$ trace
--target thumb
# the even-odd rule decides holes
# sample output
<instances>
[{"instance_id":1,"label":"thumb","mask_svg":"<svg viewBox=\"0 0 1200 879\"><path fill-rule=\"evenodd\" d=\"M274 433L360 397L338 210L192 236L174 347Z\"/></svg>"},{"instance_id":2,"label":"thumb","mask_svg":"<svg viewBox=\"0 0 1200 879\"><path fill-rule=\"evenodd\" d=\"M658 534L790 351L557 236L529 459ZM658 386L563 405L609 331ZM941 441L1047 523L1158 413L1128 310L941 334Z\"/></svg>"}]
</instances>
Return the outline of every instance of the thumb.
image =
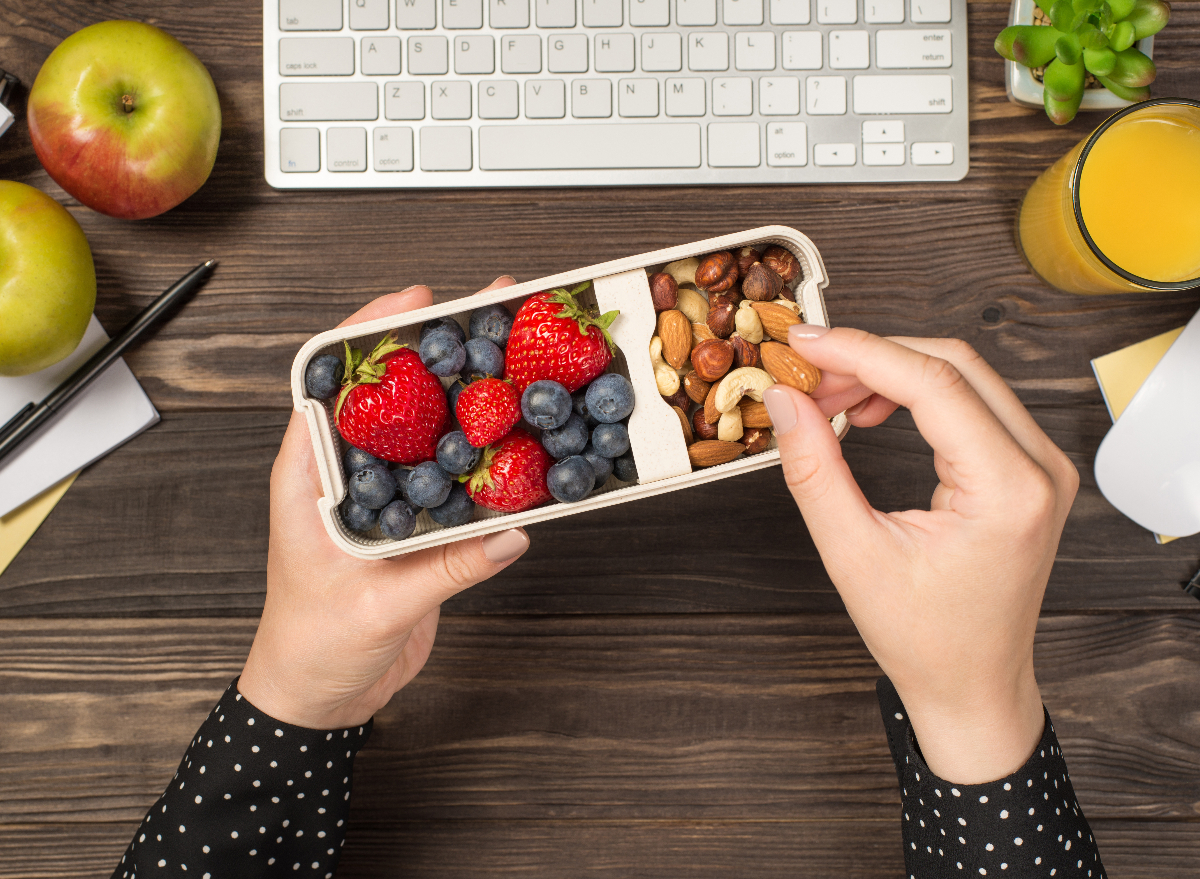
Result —
<instances>
[{"instance_id":1,"label":"thumb","mask_svg":"<svg viewBox=\"0 0 1200 879\"><path fill-rule=\"evenodd\" d=\"M411 583L410 594L429 606L435 606L464 590L491 577L519 558L529 547L530 541L523 529L515 528L478 538L463 540L438 546L401 557L395 561L396 566L406 568L406 580Z\"/></svg>"}]
</instances>

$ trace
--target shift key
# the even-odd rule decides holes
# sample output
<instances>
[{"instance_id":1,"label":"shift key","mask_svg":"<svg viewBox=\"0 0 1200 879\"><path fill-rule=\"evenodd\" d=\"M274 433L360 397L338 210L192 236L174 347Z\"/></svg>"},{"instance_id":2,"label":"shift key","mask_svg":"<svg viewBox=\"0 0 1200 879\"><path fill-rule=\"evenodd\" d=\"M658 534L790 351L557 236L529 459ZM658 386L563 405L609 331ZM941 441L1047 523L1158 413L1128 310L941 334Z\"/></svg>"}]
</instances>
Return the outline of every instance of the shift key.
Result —
<instances>
[{"instance_id":1,"label":"shift key","mask_svg":"<svg viewBox=\"0 0 1200 879\"><path fill-rule=\"evenodd\" d=\"M338 83L316 82L312 83L285 83L280 85L280 118L284 121L370 121L378 118L378 88L374 82L354 82Z\"/></svg>"}]
</instances>

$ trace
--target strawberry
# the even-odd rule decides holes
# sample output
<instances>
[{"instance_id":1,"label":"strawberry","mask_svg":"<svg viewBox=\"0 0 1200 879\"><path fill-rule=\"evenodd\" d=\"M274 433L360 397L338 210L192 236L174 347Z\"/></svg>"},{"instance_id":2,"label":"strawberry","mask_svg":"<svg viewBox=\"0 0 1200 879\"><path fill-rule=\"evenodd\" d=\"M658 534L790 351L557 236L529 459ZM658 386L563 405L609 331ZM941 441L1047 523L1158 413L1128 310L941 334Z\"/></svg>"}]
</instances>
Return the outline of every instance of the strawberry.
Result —
<instances>
[{"instance_id":1,"label":"strawberry","mask_svg":"<svg viewBox=\"0 0 1200 879\"><path fill-rule=\"evenodd\" d=\"M604 372L612 358L615 348L608 329L620 312L613 311L598 317L591 315L577 303L576 298L591 282L586 282L569 291L561 288L536 294L524 302L515 317L506 348L505 361L505 378L512 382L520 394L536 380L552 379L574 392Z\"/></svg>"},{"instance_id":2,"label":"strawberry","mask_svg":"<svg viewBox=\"0 0 1200 879\"><path fill-rule=\"evenodd\" d=\"M448 421L448 409L445 393L439 380L423 365L417 352L396 343L394 335L389 333L367 356L345 343L346 361L342 388L335 407L335 421L342 436L354 446L385 460L407 465L414 465L434 459L436 443L443 433Z\"/></svg>"},{"instance_id":3,"label":"strawberry","mask_svg":"<svg viewBox=\"0 0 1200 879\"><path fill-rule=\"evenodd\" d=\"M468 494L476 503L498 512L520 512L542 504L552 499L546 484L546 475L551 466L555 463L539 442L524 430L517 428L498 442L485 449L480 462L472 473L463 476Z\"/></svg>"},{"instance_id":4,"label":"strawberry","mask_svg":"<svg viewBox=\"0 0 1200 879\"><path fill-rule=\"evenodd\" d=\"M470 445L480 449L502 438L517 424L521 417L520 398L514 387L506 381L490 377L470 383L459 395L456 403L455 414Z\"/></svg>"}]
</instances>

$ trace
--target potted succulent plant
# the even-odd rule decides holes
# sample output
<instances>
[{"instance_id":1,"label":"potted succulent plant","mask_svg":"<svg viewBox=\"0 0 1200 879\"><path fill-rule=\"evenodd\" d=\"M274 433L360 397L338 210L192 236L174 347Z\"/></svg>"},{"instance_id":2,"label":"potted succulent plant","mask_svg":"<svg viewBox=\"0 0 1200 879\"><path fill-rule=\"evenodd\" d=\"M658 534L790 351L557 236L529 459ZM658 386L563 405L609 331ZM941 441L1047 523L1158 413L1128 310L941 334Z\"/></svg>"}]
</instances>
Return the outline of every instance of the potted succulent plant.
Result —
<instances>
[{"instance_id":1,"label":"potted succulent plant","mask_svg":"<svg viewBox=\"0 0 1200 879\"><path fill-rule=\"evenodd\" d=\"M1085 99L1085 91L1090 84L1101 98L1090 103L1096 108L1110 108L1147 98L1157 70L1148 54L1153 44L1150 38L1167 24L1171 6L1162 0L1055 0L1047 12L1035 7L1029 24L1015 23L1004 29L995 40L995 50L1010 62L1035 72L1041 68L1042 103L1050 119L1059 126L1072 120ZM1028 84L1009 79L1009 93L1015 102L1027 104ZM1030 3L1015 0L1011 20L1020 21Z\"/></svg>"}]
</instances>

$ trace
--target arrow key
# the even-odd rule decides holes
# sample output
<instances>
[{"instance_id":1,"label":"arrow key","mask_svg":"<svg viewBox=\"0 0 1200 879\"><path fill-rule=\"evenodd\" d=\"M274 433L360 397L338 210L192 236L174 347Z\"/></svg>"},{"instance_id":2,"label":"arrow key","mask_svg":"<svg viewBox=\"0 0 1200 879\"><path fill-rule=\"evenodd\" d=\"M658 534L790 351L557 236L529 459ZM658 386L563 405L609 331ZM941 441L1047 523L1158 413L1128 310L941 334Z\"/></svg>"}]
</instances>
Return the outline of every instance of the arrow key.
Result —
<instances>
[{"instance_id":1,"label":"arrow key","mask_svg":"<svg viewBox=\"0 0 1200 879\"><path fill-rule=\"evenodd\" d=\"M954 160L954 144L949 142L923 142L911 144L911 160L913 165L951 165Z\"/></svg>"},{"instance_id":2,"label":"arrow key","mask_svg":"<svg viewBox=\"0 0 1200 879\"><path fill-rule=\"evenodd\" d=\"M856 145L852 143L843 143L841 144L815 144L814 149L814 164L824 166L853 166L856 162Z\"/></svg>"},{"instance_id":3,"label":"arrow key","mask_svg":"<svg viewBox=\"0 0 1200 879\"><path fill-rule=\"evenodd\" d=\"M880 144L864 143L863 148L863 164L870 166L896 166L904 164L904 144Z\"/></svg>"}]
</instances>

